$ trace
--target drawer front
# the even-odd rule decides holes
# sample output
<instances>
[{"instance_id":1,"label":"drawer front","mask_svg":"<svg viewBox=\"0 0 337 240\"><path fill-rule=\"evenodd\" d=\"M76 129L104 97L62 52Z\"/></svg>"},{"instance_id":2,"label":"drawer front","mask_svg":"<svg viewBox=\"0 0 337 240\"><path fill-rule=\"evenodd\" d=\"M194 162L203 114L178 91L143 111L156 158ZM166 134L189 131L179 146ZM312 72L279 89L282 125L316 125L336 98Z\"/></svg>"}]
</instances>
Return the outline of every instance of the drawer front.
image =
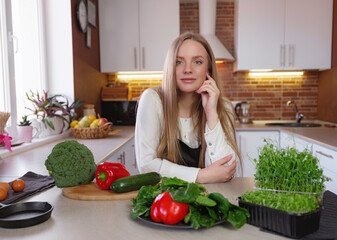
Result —
<instances>
[{"instance_id":1,"label":"drawer front","mask_svg":"<svg viewBox=\"0 0 337 240\"><path fill-rule=\"evenodd\" d=\"M330 181L326 182L325 185L326 190L328 190L336 194L337 194L337 174L336 174L333 172L325 169L324 171L324 175L329 178L330 178Z\"/></svg>"},{"instance_id":2,"label":"drawer front","mask_svg":"<svg viewBox=\"0 0 337 240\"><path fill-rule=\"evenodd\" d=\"M281 148L285 148L290 147L297 149L299 151L303 151L306 149L307 149L311 152L312 152L313 144L310 142L298 137L293 134L289 133L286 133L281 131L280 138L280 144Z\"/></svg>"},{"instance_id":3,"label":"drawer front","mask_svg":"<svg viewBox=\"0 0 337 240\"><path fill-rule=\"evenodd\" d=\"M316 144L314 144L313 147L313 154L318 158L320 162L320 166L325 170L325 169L334 173L337 174L337 152L327 148L321 146Z\"/></svg>"},{"instance_id":4,"label":"drawer front","mask_svg":"<svg viewBox=\"0 0 337 240\"><path fill-rule=\"evenodd\" d=\"M321 146L314 143L313 148L313 154L319 159L320 165L323 170L323 174L327 177L331 180L325 183L326 190L333 191L336 195L337 193L337 152L327 148Z\"/></svg>"}]
</instances>

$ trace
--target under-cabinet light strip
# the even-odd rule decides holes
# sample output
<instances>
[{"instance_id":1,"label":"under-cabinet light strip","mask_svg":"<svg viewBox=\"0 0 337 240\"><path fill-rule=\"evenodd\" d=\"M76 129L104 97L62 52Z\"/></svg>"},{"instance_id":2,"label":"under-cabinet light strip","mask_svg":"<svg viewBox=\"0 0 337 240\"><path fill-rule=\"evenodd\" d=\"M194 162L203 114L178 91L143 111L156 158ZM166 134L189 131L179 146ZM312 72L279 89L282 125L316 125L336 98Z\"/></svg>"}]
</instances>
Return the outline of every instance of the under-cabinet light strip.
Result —
<instances>
[{"instance_id":1,"label":"under-cabinet light strip","mask_svg":"<svg viewBox=\"0 0 337 240\"><path fill-rule=\"evenodd\" d=\"M143 74L139 75L117 75L117 78L120 79L140 79L155 78L161 78L164 76L159 74L150 75L146 75Z\"/></svg>"},{"instance_id":2,"label":"under-cabinet light strip","mask_svg":"<svg viewBox=\"0 0 337 240\"><path fill-rule=\"evenodd\" d=\"M158 71L155 71L151 72L117 72L117 78L120 79L139 79L156 78L163 78L163 76L162 72Z\"/></svg>"},{"instance_id":3,"label":"under-cabinet light strip","mask_svg":"<svg viewBox=\"0 0 337 240\"><path fill-rule=\"evenodd\" d=\"M294 72L249 72L249 76L253 77L264 76L301 76L303 75L303 71L298 71Z\"/></svg>"}]
</instances>

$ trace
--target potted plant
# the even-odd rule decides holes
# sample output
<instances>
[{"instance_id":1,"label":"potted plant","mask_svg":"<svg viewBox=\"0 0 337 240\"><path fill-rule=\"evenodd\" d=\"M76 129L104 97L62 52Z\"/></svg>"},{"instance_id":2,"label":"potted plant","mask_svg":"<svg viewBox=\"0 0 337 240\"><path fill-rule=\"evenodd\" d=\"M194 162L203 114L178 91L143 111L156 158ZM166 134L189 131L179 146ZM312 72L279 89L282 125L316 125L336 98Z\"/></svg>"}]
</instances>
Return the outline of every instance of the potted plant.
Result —
<instances>
[{"instance_id":1,"label":"potted plant","mask_svg":"<svg viewBox=\"0 0 337 240\"><path fill-rule=\"evenodd\" d=\"M255 185L255 191L248 191L239 198L239 205L249 210L251 216L247 223L287 236L298 238L318 230L321 210L321 202L324 189L324 183L329 180L327 177L323 176L323 171L319 167L319 160L307 149L301 152L293 148L279 149L270 141L265 140L266 144L259 153L259 158L253 160L256 164Z\"/></svg>"},{"instance_id":2,"label":"potted plant","mask_svg":"<svg viewBox=\"0 0 337 240\"><path fill-rule=\"evenodd\" d=\"M25 107L30 110L31 110L38 120L42 122L44 129L40 125L42 124L36 124L34 120L33 123L38 127L40 132L39 137L47 135L51 135L63 132L65 128L69 128L70 124L76 117L75 109L81 106L84 102L77 98L71 105L68 99L62 95L48 95L48 92L44 91L42 95L37 92L30 91L30 94L26 93L27 99L33 104L33 108ZM42 133L45 130L50 132L45 134Z\"/></svg>"},{"instance_id":3,"label":"potted plant","mask_svg":"<svg viewBox=\"0 0 337 240\"><path fill-rule=\"evenodd\" d=\"M24 115L21 122L19 122L18 127L18 132L20 141L27 143L29 143L32 141L33 135L33 126L31 126L31 120L30 122L27 118L27 115ZM37 130L35 134L36 136L37 132Z\"/></svg>"}]
</instances>

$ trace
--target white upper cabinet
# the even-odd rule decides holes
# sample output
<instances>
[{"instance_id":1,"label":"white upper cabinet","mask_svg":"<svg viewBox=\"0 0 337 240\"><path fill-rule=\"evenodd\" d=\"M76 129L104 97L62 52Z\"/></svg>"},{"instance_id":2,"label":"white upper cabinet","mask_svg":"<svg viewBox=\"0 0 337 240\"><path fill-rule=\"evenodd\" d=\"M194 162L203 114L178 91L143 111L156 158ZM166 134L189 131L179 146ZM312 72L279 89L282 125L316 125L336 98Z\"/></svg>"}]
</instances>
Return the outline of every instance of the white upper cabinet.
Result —
<instances>
[{"instance_id":1,"label":"white upper cabinet","mask_svg":"<svg viewBox=\"0 0 337 240\"><path fill-rule=\"evenodd\" d=\"M101 72L132 71L162 71L167 51L172 41L178 37L180 31L179 22L179 0L99 0L100 47L101 65Z\"/></svg>"},{"instance_id":2,"label":"white upper cabinet","mask_svg":"<svg viewBox=\"0 0 337 240\"><path fill-rule=\"evenodd\" d=\"M331 67L332 16L332 12L333 0L328 0L236 0L235 4L235 37L236 63L236 70L265 69L277 69L281 70L304 69L326 69Z\"/></svg>"}]
</instances>

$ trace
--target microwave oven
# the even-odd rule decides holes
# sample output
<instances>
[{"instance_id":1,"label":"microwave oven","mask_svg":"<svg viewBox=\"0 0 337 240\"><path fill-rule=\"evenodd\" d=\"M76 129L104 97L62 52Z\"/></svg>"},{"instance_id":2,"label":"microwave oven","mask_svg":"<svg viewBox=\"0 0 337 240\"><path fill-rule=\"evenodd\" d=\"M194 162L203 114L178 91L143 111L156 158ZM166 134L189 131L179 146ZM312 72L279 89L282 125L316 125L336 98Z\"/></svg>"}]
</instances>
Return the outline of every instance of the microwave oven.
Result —
<instances>
[{"instance_id":1,"label":"microwave oven","mask_svg":"<svg viewBox=\"0 0 337 240\"><path fill-rule=\"evenodd\" d=\"M115 100L117 101L102 101L102 117L105 117L115 125L135 125L136 119L136 117L137 101L125 101L123 100L119 101Z\"/></svg>"}]
</instances>

